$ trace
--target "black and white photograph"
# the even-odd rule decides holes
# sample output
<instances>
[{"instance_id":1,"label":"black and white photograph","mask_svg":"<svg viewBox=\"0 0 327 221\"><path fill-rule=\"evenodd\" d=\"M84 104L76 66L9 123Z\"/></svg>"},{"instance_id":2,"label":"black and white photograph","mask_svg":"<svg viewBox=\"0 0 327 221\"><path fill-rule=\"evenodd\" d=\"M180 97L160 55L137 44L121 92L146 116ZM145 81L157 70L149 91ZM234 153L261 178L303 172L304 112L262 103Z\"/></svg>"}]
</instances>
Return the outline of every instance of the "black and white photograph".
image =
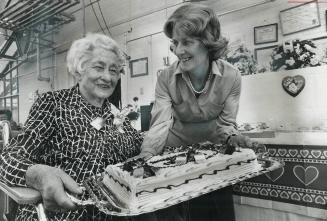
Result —
<instances>
[{"instance_id":1,"label":"black and white photograph","mask_svg":"<svg viewBox=\"0 0 327 221\"><path fill-rule=\"evenodd\" d=\"M0 221L322 221L327 220L327 28L327 0L43 0L0 0Z\"/></svg>"}]
</instances>

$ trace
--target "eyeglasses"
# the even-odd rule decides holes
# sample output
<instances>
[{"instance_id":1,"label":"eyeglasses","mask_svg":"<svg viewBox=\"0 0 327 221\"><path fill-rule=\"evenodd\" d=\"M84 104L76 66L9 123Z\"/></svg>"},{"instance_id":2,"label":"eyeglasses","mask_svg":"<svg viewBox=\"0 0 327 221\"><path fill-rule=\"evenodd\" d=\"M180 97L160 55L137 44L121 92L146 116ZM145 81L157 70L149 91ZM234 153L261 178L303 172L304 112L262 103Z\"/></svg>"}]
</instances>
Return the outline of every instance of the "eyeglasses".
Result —
<instances>
[{"instance_id":1,"label":"eyeglasses","mask_svg":"<svg viewBox=\"0 0 327 221\"><path fill-rule=\"evenodd\" d=\"M124 69L122 67L120 68L113 67L109 67L108 71L111 76L118 77L119 77L121 73L122 74L124 73ZM101 65L94 65L90 67L92 69L98 72L105 72L105 67Z\"/></svg>"}]
</instances>

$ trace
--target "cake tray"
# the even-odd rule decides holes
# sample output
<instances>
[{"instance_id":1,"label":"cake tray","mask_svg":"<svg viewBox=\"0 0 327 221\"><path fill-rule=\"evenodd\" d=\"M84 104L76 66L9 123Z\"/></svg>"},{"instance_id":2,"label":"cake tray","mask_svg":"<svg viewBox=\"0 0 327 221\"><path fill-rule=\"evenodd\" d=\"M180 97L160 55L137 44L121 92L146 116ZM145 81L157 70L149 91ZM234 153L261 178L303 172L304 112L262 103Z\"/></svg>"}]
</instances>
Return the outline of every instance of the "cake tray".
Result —
<instances>
[{"instance_id":1,"label":"cake tray","mask_svg":"<svg viewBox=\"0 0 327 221\"><path fill-rule=\"evenodd\" d=\"M172 206L181 203L208 193L240 182L272 171L284 166L284 163L272 158L268 157L266 158L258 158L258 162L260 163L261 167L260 169L242 174L241 176L235 177L213 185L209 185L200 191L194 191L185 193L181 196L168 200L163 203L156 204L154 203L149 206L145 207L140 206L137 210L131 210L124 208L121 204L105 185L102 182L102 175L99 175L86 180L84 183L85 188L90 195L94 204L98 207L99 210L109 215L116 216L133 216L151 212Z\"/></svg>"}]
</instances>

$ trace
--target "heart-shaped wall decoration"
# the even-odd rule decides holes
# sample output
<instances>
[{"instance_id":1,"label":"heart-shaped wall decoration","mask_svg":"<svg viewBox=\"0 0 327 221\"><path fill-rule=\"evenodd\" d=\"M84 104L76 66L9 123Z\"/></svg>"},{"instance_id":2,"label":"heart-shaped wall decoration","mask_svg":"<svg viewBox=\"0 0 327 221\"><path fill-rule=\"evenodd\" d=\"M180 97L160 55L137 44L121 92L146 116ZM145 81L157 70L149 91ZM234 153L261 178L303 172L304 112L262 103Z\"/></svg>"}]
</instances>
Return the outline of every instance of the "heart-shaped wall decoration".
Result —
<instances>
[{"instance_id":1,"label":"heart-shaped wall decoration","mask_svg":"<svg viewBox=\"0 0 327 221\"><path fill-rule=\"evenodd\" d=\"M287 76L283 78L282 83L283 89L290 95L294 97L298 95L303 89L305 85L305 79L304 77L300 75L295 75L297 76Z\"/></svg>"}]
</instances>

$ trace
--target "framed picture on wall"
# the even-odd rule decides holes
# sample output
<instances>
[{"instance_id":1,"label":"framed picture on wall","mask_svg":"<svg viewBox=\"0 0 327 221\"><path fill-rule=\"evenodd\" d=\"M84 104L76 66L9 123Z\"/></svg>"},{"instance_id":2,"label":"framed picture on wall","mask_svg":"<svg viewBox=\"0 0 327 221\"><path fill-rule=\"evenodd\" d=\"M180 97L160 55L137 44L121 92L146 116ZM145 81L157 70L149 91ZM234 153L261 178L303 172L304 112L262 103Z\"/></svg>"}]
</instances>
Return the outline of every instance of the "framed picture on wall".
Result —
<instances>
[{"instance_id":1,"label":"framed picture on wall","mask_svg":"<svg viewBox=\"0 0 327 221\"><path fill-rule=\"evenodd\" d=\"M321 63L325 65L327 64L327 36L321 36L323 37L319 37L312 39L312 40L316 47L315 51Z\"/></svg>"},{"instance_id":2,"label":"framed picture on wall","mask_svg":"<svg viewBox=\"0 0 327 221\"><path fill-rule=\"evenodd\" d=\"M131 77L136 77L148 75L148 58L146 57L142 58L136 59L135 60L131 60L129 64L130 65L130 69Z\"/></svg>"},{"instance_id":3,"label":"framed picture on wall","mask_svg":"<svg viewBox=\"0 0 327 221\"><path fill-rule=\"evenodd\" d=\"M278 45L272 45L274 46L270 46L259 48L255 48L254 53L254 55L259 67L259 69L265 69L266 71L270 71L272 59L272 55L273 51Z\"/></svg>"},{"instance_id":4,"label":"framed picture on wall","mask_svg":"<svg viewBox=\"0 0 327 221\"><path fill-rule=\"evenodd\" d=\"M299 5L280 11L279 15L281 26L281 30L283 35L287 35L305 30L307 30L313 28L318 27L321 25L319 13L319 9L318 5L317 0L315 0Z\"/></svg>"},{"instance_id":5,"label":"framed picture on wall","mask_svg":"<svg viewBox=\"0 0 327 221\"><path fill-rule=\"evenodd\" d=\"M254 27L254 44L262 44L266 43L277 42L278 40L278 24L276 23L272 24L266 25Z\"/></svg>"}]
</instances>

